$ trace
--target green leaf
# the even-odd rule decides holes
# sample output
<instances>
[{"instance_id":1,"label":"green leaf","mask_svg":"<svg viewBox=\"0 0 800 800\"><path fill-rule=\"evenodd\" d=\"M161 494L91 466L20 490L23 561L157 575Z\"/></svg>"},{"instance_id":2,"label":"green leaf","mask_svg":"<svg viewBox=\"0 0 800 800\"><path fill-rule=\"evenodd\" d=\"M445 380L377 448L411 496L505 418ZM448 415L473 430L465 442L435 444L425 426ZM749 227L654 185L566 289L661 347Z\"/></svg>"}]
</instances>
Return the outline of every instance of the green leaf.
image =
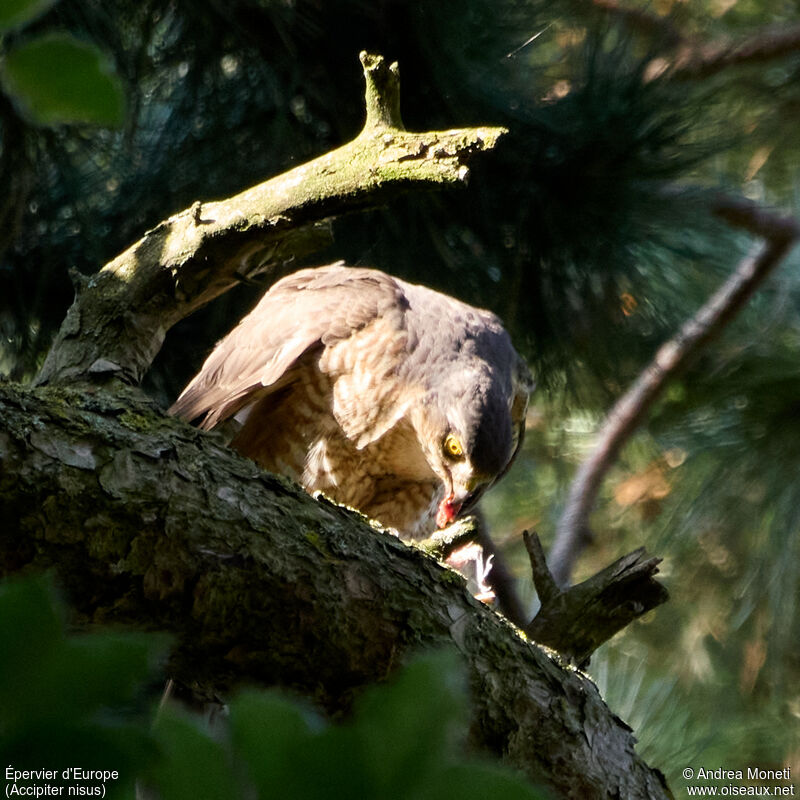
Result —
<instances>
[{"instance_id":1,"label":"green leaf","mask_svg":"<svg viewBox=\"0 0 800 800\"><path fill-rule=\"evenodd\" d=\"M365 798L391 797L397 800L444 800L458 796L465 800L501 797L513 800L540 800L541 796L523 777L501 767L481 762L461 763L467 713L462 666L456 652L441 652L419 658L387 683L370 689L356 705L351 721L333 726L294 701L271 692L245 692L230 703L230 729L233 758L245 768L258 798L290 797L294 800L361 800Z\"/></svg>"},{"instance_id":2,"label":"green leaf","mask_svg":"<svg viewBox=\"0 0 800 800\"><path fill-rule=\"evenodd\" d=\"M80 718L105 707L121 706L130 702L134 693L148 677L150 663L158 647L159 637L130 634L107 634L65 638L55 595L47 578L36 578L23 581L11 581L0 585L0 639L4 644L0 662L0 705L6 725L23 727Z\"/></svg>"},{"instance_id":3,"label":"green leaf","mask_svg":"<svg viewBox=\"0 0 800 800\"><path fill-rule=\"evenodd\" d=\"M54 4L55 0L4 0L0 6L0 31L6 30L26 24L42 14Z\"/></svg>"},{"instance_id":4,"label":"green leaf","mask_svg":"<svg viewBox=\"0 0 800 800\"><path fill-rule=\"evenodd\" d=\"M524 777L502 767L481 763L476 764L463 764L446 767L431 775L413 796L413 800L449 800L456 797L460 800L487 800L487 798L503 798L503 800L547 800L549 795L531 785Z\"/></svg>"},{"instance_id":5,"label":"green leaf","mask_svg":"<svg viewBox=\"0 0 800 800\"><path fill-rule=\"evenodd\" d=\"M35 718L43 721L79 717L109 707L119 707L128 704L149 675L149 665L157 637L131 634L125 635L104 634L68 638L37 663L38 686L32 687L28 676L28 688L20 690L16 696L8 699L9 712L17 713L20 720L29 722Z\"/></svg>"},{"instance_id":6,"label":"green leaf","mask_svg":"<svg viewBox=\"0 0 800 800\"><path fill-rule=\"evenodd\" d=\"M295 781L298 770L296 758L315 749L312 726L319 731L322 723L316 717L306 713L294 702L275 693L249 691L241 693L230 705L230 721L232 740L237 752L248 766L250 775L261 795L268 796L273 792L287 792Z\"/></svg>"},{"instance_id":7,"label":"green leaf","mask_svg":"<svg viewBox=\"0 0 800 800\"><path fill-rule=\"evenodd\" d=\"M62 620L54 605L55 599L48 581L42 578L7 581L0 585L0 641L3 645L0 655L0 704L6 716L13 711L23 697L32 691L31 672L32 668L50 660L52 653L63 645Z\"/></svg>"},{"instance_id":8,"label":"green leaf","mask_svg":"<svg viewBox=\"0 0 800 800\"><path fill-rule=\"evenodd\" d=\"M462 666L455 652L444 651L420 657L399 673L392 682L370 689L356 706L355 724L364 754L364 761L373 772L372 779L379 794L402 796L427 780L428 776L457 752L457 747L465 738L467 715L467 697L464 684Z\"/></svg>"},{"instance_id":9,"label":"green leaf","mask_svg":"<svg viewBox=\"0 0 800 800\"><path fill-rule=\"evenodd\" d=\"M350 725L328 727L314 739L314 750L301 757L295 770L295 796L304 800L328 800L333 797L339 800L359 800L384 796L400 799L402 795L398 793L383 796L371 780L371 772L356 732Z\"/></svg>"},{"instance_id":10,"label":"green leaf","mask_svg":"<svg viewBox=\"0 0 800 800\"><path fill-rule=\"evenodd\" d=\"M48 125L63 123L89 123L105 125L119 125L124 118L124 98L121 83L101 51L93 45L80 41L65 33L50 33L30 40L14 48L6 55L0 74L5 89L25 115L35 124Z\"/></svg>"},{"instance_id":11,"label":"green leaf","mask_svg":"<svg viewBox=\"0 0 800 800\"><path fill-rule=\"evenodd\" d=\"M326 726L316 714L307 711L295 702L273 693L248 692L239 696L231 705L230 713L232 740L237 754L245 763L260 797L290 797L294 800L327 800L332 797L342 800L358 800L362 798L379 796L369 783L369 771L363 761L359 738L352 725Z\"/></svg>"},{"instance_id":12,"label":"green leaf","mask_svg":"<svg viewBox=\"0 0 800 800\"><path fill-rule=\"evenodd\" d=\"M56 723L31 725L25 731L14 731L11 737L0 736L0 760L18 770L41 769L43 765L58 772L58 778L49 782L64 787L61 796L68 796L70 787L75 788L76 780L62 776L62 770L77 767L86 770L104 770L117 773L117 777L105 781L106 797L110 800L118 798L131 798L136 777L146 765L153 762L157 755L150 732L142 721L132 724L115 719L105 723L66 719ZM97 787L100 781L91 783Z\"/></svg>"},{"instance_id":13,"label":"green leaf","mask_svg":"<svg viewBox=\"0 0 800 800\"><path fill-rule=\"evenodd\" d=\"M117 771L119 776L105 785L107 798L130 797L136 772L155 757L155 748L143 719L143 708L136 710L136 694L150 673L149 667L158 649L159 637L140 635L94 634L77 637L65 636L60 604L48 578L39 577L0 583L0 723L0 761L21 770L47 768L59 771L68 767ZM57 785L72 786L74 782L58 780Z\"/></svg>"},{"instance_id":14,"label":"green leaf","mask_svg":"<svg viewBox=\"0 0 800 800\"><path fill-rule=\"evenodd\" d=\"M150 777L159 790L161 800L232 800L243 795L232 770L229 758L222 745L212 739L191 720L167 706L160 711L154 730L155 737L162 749L162 758L152 772Z\"/></svg>"}]
</instances>

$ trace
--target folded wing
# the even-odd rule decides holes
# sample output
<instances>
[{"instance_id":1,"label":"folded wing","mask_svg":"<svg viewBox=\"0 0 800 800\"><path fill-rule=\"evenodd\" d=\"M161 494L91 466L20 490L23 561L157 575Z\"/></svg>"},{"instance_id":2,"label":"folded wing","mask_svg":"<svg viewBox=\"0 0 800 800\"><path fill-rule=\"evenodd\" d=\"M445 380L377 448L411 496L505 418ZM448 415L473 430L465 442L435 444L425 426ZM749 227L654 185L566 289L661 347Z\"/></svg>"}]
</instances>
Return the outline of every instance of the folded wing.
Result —
<instances>
[{"instance_id":1,"label":"folded wing","mask_svg":"<svg viewBox=\"0 0 800 800\"><path fill-rule=\"evenodd\" d=\"M345 429L350 428L358 438L378 420L359 420L353 410L355 402L367 400L360 393L359 374L372 367L368 347L360 347L354 338L363 333L364 346L379 334L383 339L384 353L397 355L404 344L403 316L406 303L402 290L391 277L374 270L345 267L338 265L299 271L276 283L235 329L219 342L198 373L170 409L171 413L189 420L200 419L200 428L211 429L258 398L289 383L301 359L312 357L324 358L320 365L328 371L349 374L341 389L341 412ZM353 346L339 346L348 339Z\"/></svg>"}]
</instances>

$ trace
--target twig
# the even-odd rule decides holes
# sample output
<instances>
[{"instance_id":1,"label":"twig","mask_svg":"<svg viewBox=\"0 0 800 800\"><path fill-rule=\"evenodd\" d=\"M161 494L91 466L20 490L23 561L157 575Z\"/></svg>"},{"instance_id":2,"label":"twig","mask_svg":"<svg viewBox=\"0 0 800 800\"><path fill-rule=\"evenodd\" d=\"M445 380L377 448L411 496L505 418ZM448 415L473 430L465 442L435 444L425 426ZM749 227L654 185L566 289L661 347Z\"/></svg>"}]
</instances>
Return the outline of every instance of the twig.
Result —
<instances>
[{"instance_id":1,"label":"twig","mask_svg":"<svg viewBox=\"0 0 800 800\"><path fill-rule=\"evenodd\" d=\"M546 26L532 35L523 43L506 54L506 58L508 59L512 58L535 41L537 39L551 27L552 23L548 23Z\"/></svg>"},{"instance_id":2,"label":"twig","mask_svg":"<svg viewBox=\"0 0 800 800\"><path fill-rule=\"evenodd\" d=\"M777 243L781 240L786 240L789 245L800 236L800 224L796 218L791 215L784 215L762 206L746 198L718 192L712 204L712 212L733 227L739 228L760 237Z\"/></svg>"},{"instance_id":3,"label":"twig","mask_svg":"<svg viewBox=\"0 0 800 800\"><path fill-rule=\"evenodd\" d=\"M692 80L705 78L734 66L755 63L762 63L800 50L800 24L782 28L770 27L756 32L738 41L713 41L705 43L690 44L681 48L675 60L668 70L668 77L680 80Z\"/></svg>"},{"instance_id":4,"label":"twig","mask_svg":"<svg viewBox=\"0 0 800 800\"><path fill-rule=\"evenodd\" d=\"M544 551L537 533L533 532L523 531L523 539L528 555L532 572L532 580L542 606L548 605L555 601L561 592L547 565Z\"/></svg>"},{"instance_id":5,"label":"twig","mask_svg":"<svg viewBox=\"0 0 800 800\"><path fill-rule=\"evenodd\" d=\"M615 17L631 29L651 37L658 37L660 46L673 51L671 59L662 55L652 61L645 73L649 80L662 76L675 80L691 80L702 79L718 73L730 67L754 63L762 63L800 50L800 25L782 26L768 26L737 41L726 39L704 40L685 34L667 17L660 17L643 9L620 4L617 0L589 0L593 7Z\"/></svg>"},{"instance_id":6,"label":"twig","mask_svg":"<svg viewBox=\"0 0 800 800\"><path fill-rule=\"evenodd\" d=\"M527 615L516 588L516 577L508 565L502 552L497 547L489 532L488 528L482 515L479 519L478 534L478 542L482 547L487 558L492 557L491 568L485 580L491 588L497 600L497 609L512 622L522 628L527 623Z\"/></svg>"},{"instance_id":7,"label":"twig","mask_svg":"<svg viewBox=\"0 0 800 800\"><path fill-rule=\"evenodd\" d=\"M591 536L588 519L604 476L615 460L621 448L636 429L668 381L713 337L733 318L765 279L787 254L800 234L797 220L759 207L743 199L720 197L714 210L731 224L767 238L767 242L742 260L728 279L696 314L684 324L676 336L661 346L654 359L613 407L600 430L592 453L579 468L572 482L563 514L559 522L550 560L553 577L559 585L567 584L576 560Z\"/></svg>"}]
</instances>

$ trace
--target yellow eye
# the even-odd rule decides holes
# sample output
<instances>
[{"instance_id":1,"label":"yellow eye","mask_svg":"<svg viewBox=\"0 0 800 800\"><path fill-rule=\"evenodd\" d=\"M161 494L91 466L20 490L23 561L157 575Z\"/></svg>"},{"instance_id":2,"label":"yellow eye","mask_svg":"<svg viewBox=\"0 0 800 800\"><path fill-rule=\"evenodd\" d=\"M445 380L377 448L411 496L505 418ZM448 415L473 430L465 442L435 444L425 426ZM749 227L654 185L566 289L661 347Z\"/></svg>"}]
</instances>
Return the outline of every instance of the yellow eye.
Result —
<instances>
[{"instance_id":1,"label":"yellow eye","mask_svg":"<svg viewBox=\"0 0 800 800\"><path fill-rule=\"evenodd\" d=\"M461 458L463 455L463 449L461 444L457 438L452 434L448 434L444 441L443 447L445 455L451 458Z\"/></svg>"}]
</instances>

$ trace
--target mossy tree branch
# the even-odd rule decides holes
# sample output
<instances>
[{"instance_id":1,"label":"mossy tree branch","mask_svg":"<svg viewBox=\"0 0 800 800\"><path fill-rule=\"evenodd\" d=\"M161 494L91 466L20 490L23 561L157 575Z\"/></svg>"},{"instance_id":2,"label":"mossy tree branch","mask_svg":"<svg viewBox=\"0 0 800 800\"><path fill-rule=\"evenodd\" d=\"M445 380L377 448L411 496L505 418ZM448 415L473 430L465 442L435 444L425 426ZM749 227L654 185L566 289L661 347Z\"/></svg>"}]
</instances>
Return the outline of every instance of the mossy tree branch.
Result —
<instances>
[{"instance_id":1,"label":"mossy tree branch","mask_svg":"<svg viewBox=\"0 0 800 800\"><path fill-rule=\"evenodd\" d=\"M493 147L505 129L488 127L414 133L404 130L399 112L399 76L396 64L388 66L382 57L361 53L366 83L366 125L355 139L337 149L222 201L200 202L160 223L89 279L78 279L77 296L36 381L40 384L112 375L134 385L140 381L160 348L166 331L181 319L233 286L237 281L268 272L328 244L327 220L333 216L383 203L409 189L430 189L464 182L468 174L467 160L476 153Z\"/></svg>"},{"instance_id":2,"label":"mossy tree branch","mask_svg":"<svg viewBox=\"0 0 800 800\"><path fill-rule=\"evenodd\" d=\"M450 646L461 652L470 678L472 699L471 744L504 760L565 798L670 798L660 773L647 767L635 753L632 731L605 707L594 684L583 674L568 668L467 592L462 578L417 548L409 546L343 508L316 501L285 480L266 473L225 446L220 438L163 415L129 389L113 394L90 388L45 387L29 390L0 383L0 573L47 568L55 569L84 625L132 624L170 632L175 638L170 674L201 692L224 692L244 682L283 685L305 694L333 713L345 709L360 686L383 678L422 647Z\"/></svg>"}]
</instances>

